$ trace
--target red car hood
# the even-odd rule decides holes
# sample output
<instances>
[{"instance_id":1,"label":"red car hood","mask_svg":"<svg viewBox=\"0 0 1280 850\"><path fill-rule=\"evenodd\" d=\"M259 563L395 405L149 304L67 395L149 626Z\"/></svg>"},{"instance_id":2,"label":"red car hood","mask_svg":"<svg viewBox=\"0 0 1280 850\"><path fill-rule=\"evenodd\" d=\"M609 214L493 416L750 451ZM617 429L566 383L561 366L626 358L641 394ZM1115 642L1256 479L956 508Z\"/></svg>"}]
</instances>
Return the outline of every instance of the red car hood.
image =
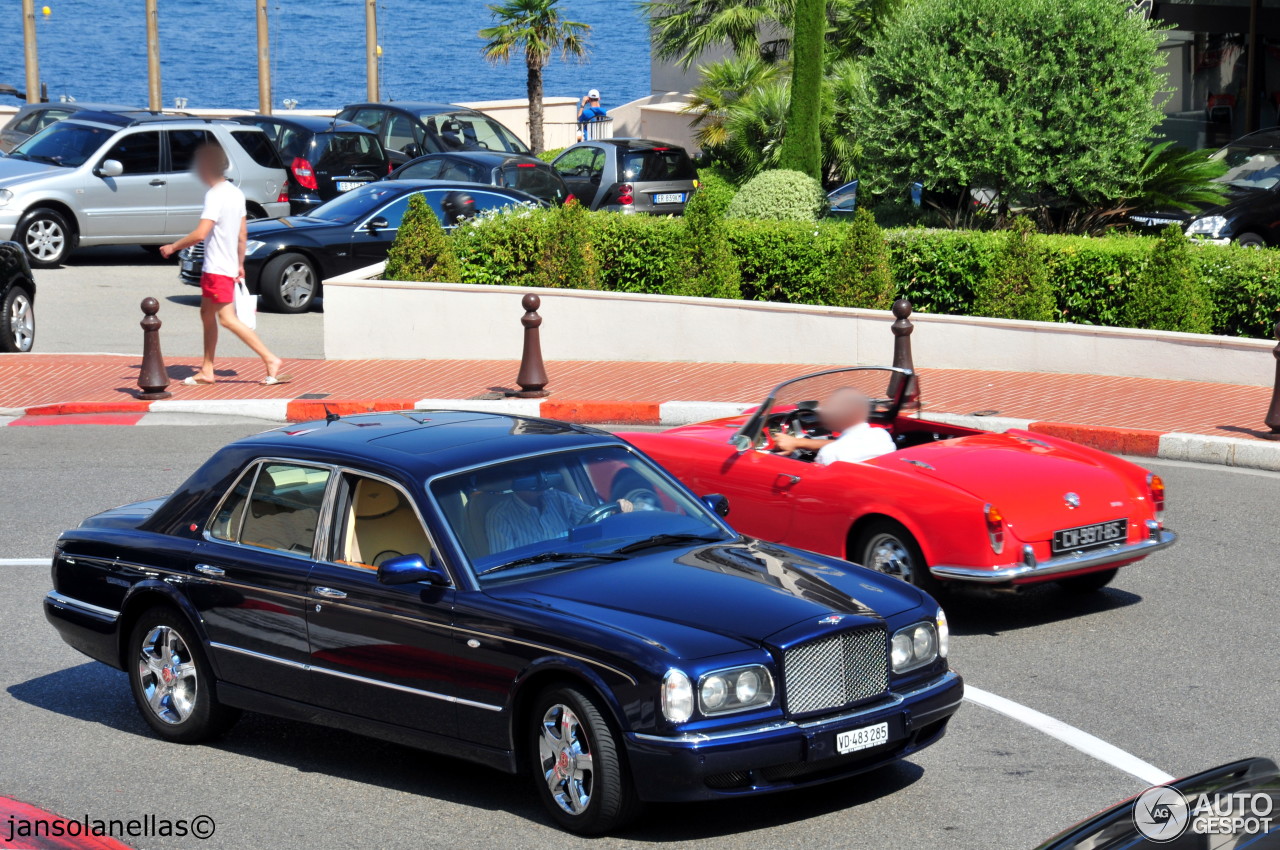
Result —
<instances>
[{"instance_id":1,"label":"red car hood","mask_svg":"<svg viewBox=\"0 0 1280 850\"><path fill-rule=\"evenodd\" d=\"M1038 441L1032 434L983 434L936 442L899 451L871 462L884 466L912 468L917 473L954 486L998 508L1018 538L1028 543L1047 539L1055 530L1121 518L1140 519L1149 514L1150 506L1136 500L1140 494L1117 472L1094 461L1084 453ZM1079 495L1080 507L1070 508L1067 503L1067 493Z\"/></svg>"}]
</instances>

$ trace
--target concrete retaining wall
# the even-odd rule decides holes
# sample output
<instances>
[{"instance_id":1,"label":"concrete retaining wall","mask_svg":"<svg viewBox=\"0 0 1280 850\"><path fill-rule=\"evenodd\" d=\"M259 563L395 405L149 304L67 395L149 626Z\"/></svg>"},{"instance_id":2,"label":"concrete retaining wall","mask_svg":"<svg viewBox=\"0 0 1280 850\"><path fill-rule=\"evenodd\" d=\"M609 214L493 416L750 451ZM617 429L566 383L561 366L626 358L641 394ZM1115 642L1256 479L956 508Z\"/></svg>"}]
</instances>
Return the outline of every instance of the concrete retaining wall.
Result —
<instances>
[{"instance_id":1,"label":"concrete retaining wall","mask_svg":"<svg viewBox=\"0 0 1280 850\"><path fill-rule=\"evenodd\" d=\"M325 282L325 357L331 359L517 359L521 353L521 296L531 290L542 296L542 350L548 360L680 361L835 364L887 364L892 355L891 314L880 311L609 292L381 281L379 265ZM917 314L913 345L915 361L920 367L1111 375L1271 386L1274 376L1273 341L1064 324Z\"/></svg>"}]
</instances>

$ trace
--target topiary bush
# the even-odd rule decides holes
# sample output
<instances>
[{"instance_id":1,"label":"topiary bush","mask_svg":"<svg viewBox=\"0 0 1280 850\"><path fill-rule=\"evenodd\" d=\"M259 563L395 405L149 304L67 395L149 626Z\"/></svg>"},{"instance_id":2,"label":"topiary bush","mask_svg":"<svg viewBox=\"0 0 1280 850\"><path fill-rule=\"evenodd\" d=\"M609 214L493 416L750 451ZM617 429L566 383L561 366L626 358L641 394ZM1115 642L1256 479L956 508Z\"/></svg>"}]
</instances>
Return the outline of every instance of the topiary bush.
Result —
<instances>
[{"instance_id":1,"label":"topiary bush","mask_svg":"<svg viewBox=\"0 0 1280 850\"><path fill-rule=\"evenodd\" d=\"M743 219L789 221L815 221L826 206L826 197L818 181L800 172L784 170L764 171L746 183L729 204L725 214L728 218Z\"/></svg>"},{"instance_id":2,"label":"topiary bush","mask_svg":"<svg viewBox=\"0 0 1280 850\"><path fill-rule=\"evenodd\" d=\"M1214 328L1213 306L1206 286L1195 269L1192 246L1178 227L1171 225L1163 229L1151 248L1144 274L1130 287L1124 313L1125 321L1129 326L1159 330L1210 333Z\"/></svg>"},{"instance_id":3,"label":"topiary bush","mask_svg":"<svg viewBox=\"0 0 1280 850\"><path fill-rule=\"evenodd\" d=\"M699 296L738 299L742 296L740 275L736 259L726 238L724 220L711 203L687 205L682 218L684 273L681 277L686 283L684 294Z\"/></svg>"},{"instance_id":4,"label":"topiary bush","mask_svg":"<svg viewBox=\"0 0 1280 850\"><path fill-rule=\"evenodd\" d=\"M534 279L535 285L556 288L599 289L599 265L587 219L591 215L582 204L572 199L545 217L549 237L542 240L542 249Z\"/></svg>"},{"instance_id":5,"label":"topiary bush","mask_svg":"<svg viewBox=\"0 0 1280 850\"><path fill-rule=\"evenodd\" d=\"M442 227L436 215L420 194L413 194L387 257L384 276L388 280L435 282L457 282L462 279L460 266L452 242Z\"/></svg>"},{"instance_id":6,"label":"topiary bush","mask_svg":"<svg viewBox=\"0 0 1280 850\"><path fill-rule=\"evenodd\" d=\"M831 268L829 279L829 303L836 306L856 307L870 309L890 309L896 296L896 287L889 264L889 256L883 234L871 213L864 208L857 208L847 229L838 258Z\"/></svg>"},{"instance_id":7,"label":"topiary bush","mask_svg":"<svg viewBox=\"0 0 1280 850\"><path fill-rule=\"evenodd\" d=\"M737 193L737 188L716 168L703 168L698 171L698 187L686 205L685 212L687 216L691 209L706 207L717 217L723 218Z\"/></svg>"},{"instance_id":8,"label":"topiary bush","mask_svg":"<svg viewBox=\"0 0 1280 850\"><path fill-rule=\"evenodd\" d=\"M1056 317L1056 304L1035 227L1028 218L1021 216L1014 220L1012 227L1004 234L1005 245L990 274L982 278L974 294L973 310L979 315L1000 318L1040 321L1053 321Z\"/></svg>"}]
</instances>

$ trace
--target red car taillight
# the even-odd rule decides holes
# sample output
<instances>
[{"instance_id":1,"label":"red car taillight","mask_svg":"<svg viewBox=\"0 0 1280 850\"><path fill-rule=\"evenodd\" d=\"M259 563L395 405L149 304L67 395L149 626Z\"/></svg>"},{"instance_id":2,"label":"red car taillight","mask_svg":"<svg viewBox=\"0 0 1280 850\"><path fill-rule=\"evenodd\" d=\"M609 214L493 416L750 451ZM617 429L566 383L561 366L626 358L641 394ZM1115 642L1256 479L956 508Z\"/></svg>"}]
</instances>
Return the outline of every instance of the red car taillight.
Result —
<instances>
[{"instance_id":1,"label":"red car taillight","mask_svg":"<svg viewBox=\"0 0 1280 850\"><path fill-rule=\"evenodd\" d=\"M300 157L296 157L291 164L291 171L295 179L302 188L310 190L318 190L318 185L312 164L307 160Z\"/></svg>"},{"instance_id":2,"label":"red car taillight","mask_svg":"<svg viewBox=\"0 0 1280 850\"><path fill-rule=\"evenodd\" d=\"M277 203L289 203L289 198L288 193L286 188L282 188L277 198Z\"/></svg>"},{"instance_id":3,"label":"red car taillight","mask_svg":"<svg viewBox=\"0 0 1280 850\"><path fill-rule=\"evenodd\" d=\"M634 202L634 190L632 184L621 184L618 189L618 203L621 205L632 205Z\"/></svg>"},{"instance_id":4,"label":"red car taillight","mask_svg":"<svg viewBox=\"0 0 1280 850\"><path fill-rule=\"evenodd\" d=\"M565 199L563 204L567 205L571 203L577 203L576 196L571 193L569 193Z\"/></svg>"},{"instance_id":5,"label":"red car taillight","mask_svg":"<svg viewBox=\"0 0 1280 850\"><path fill-rule=\"evenodd\" d=\"M1003 516L996 507L988 503L984 508L984 515L990 544L994 553L998 554L1002 553L1004 547L1006 526Z\"/></svg>"},{"instance_id":6,"label":"red car taillight","mask_svg":"<svg viewBox=\"0 0 1280 850\"><path fill-rule=\"evenodd\" d=\"M394 172L395 167L393 163L389 161L387 168L387 174L389 175Z\"/></svg>"},{"instance_id":7,"label":"red car taillight","mask_svg":"<svg viewBox=\"0 0 1280 850\"><path fill-rule=\"evenodd\" d=\"M1153 510L1157 520L1162 520L1163 513L1165 508L1165 487L1162 479L1159 475L1153 474L1148 474L1146 479Z\"/></svg>"}]
</instances>

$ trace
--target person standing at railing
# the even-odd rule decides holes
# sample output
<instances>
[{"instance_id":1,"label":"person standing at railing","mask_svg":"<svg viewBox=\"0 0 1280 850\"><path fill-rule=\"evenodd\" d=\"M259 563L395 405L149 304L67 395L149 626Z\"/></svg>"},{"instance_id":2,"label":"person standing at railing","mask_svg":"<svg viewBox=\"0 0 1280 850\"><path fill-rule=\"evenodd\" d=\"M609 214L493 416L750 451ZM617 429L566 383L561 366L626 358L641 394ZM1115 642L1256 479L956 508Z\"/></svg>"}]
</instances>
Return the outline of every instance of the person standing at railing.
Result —
<instances>
[{"instance_id":1,"label":"person standing at railing","mask_svg":"<svg viewBox=\"0 0 1280 850\"><path fill-rule=\"evenodd\" d=\"M590 138L588 125L592 122L604 120L607 116L606 110L602 107L600 93L597 89L593 88L582 98L578 115L579 131L579 140L586 140Z\"/></svg>"}]
</instances>

